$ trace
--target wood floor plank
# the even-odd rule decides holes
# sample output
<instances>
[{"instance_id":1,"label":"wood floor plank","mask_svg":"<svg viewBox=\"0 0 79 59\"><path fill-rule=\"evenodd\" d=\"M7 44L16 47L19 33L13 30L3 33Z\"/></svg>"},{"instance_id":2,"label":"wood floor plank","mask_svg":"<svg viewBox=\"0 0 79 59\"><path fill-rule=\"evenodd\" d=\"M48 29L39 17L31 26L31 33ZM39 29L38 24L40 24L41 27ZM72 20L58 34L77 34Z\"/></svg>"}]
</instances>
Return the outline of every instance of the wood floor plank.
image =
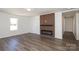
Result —
<instances>
[{"instance_id":1,"label":"wood floor plank","mask_svg":"<svg viewBox=\"0 0 79 59\"><path fill-rule=\"evenodd\" d=\"M67 39L65 36L65 38L61 40L62 39L57 39L52 37L48 37L46 36L40 35L29 33L27 34L18 35L14 36L0 39L0 51L79 51L79 41L74 40L75 39L74 38L68 38L68 35L70 36L70 34L69 34L65 35L67 36ZM72 40L70 39L74 39L73 40ZM73 36L72 34L71 36ZM74 41L76 42L73 42Z\"/></svg>"}]
</instances>

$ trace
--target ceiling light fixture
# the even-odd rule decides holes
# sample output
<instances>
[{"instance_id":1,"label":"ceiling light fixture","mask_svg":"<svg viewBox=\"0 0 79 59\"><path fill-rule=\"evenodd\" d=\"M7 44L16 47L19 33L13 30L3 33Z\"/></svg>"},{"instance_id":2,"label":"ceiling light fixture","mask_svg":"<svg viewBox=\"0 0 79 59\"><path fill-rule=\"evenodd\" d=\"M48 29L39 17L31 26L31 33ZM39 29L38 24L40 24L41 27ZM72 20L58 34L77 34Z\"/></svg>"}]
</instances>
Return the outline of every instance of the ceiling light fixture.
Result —
<instances>
[{"instance_id":1,"label":"ceiling light fixture","mask_svg":"<svg viewBox=\"0 0 79 59\"><path fill-rule=\"evenodd\" d=\"M30 7L29 9L28 7L27 11L31 11Z\"/></svg>"}]
</instances>

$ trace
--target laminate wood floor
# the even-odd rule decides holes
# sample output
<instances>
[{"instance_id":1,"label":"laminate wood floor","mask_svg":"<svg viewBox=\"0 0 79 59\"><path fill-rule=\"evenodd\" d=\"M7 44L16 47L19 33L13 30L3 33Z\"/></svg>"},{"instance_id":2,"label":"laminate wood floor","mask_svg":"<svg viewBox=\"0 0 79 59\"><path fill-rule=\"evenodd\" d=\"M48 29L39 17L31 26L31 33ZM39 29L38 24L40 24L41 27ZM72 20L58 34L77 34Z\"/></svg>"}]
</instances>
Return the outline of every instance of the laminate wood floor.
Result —
<instances>
[{"instance_id":1,"label":"laminate wood floor","mask_svg":"<svg viewBox=\"0 0 79 59\"><path fill-rule=\"evenodd\" d=\"M46 36L40 35L29 33L28 34L24 34L10 37L0 39L0 51L78 51L79 49L79 41L74 40L74 42L72 42L64 39L68 39L66 38L65 38L61 40L62 39L57 39L52 37L48 37Z\"/></svg>"}]
</instances>

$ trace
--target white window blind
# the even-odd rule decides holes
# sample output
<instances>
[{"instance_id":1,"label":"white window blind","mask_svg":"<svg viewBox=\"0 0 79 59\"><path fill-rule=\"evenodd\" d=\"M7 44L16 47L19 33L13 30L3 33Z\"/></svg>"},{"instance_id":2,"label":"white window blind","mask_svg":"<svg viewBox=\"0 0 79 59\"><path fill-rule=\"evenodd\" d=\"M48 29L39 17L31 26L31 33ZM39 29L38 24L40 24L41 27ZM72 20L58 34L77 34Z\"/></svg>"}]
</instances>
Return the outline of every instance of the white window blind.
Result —
<instances>
[{"instance_id":1,"label":"white window blind","mask_svg":"<svg viewBox=\"0 0 79 59\"><path fill-rule=\"evenodd\" d=\"M16 18L10 18L10 31L14 31L18 30L18 19Z\"/></svg>"}]
</instances>

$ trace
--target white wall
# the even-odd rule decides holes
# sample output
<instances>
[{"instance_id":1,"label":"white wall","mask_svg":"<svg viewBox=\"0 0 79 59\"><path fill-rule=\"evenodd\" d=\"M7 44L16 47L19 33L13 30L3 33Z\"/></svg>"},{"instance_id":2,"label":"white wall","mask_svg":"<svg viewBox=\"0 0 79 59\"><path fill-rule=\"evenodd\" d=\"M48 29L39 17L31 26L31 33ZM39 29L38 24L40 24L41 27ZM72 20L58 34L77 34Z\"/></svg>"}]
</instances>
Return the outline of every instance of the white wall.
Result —
<instances>
[{"instance_id":1,"label":"white wall","mask_svg":"<svg viewBox=\"0 0 79 59\"><path fill-rule=\"evenodd\" d=\"M55 38L63 39L62 38L62 12L59 12L55 13Z\"/></svg>"},{"instance_id":2,"label":"white wall","mask_svg":"<svg viewBox=\"0 0 79 59\"><path fill-rule=\"evenodd\" d=\"M40 33L40 16L33 16L31 20L30 19L31 25L31 29L32 27L31 33L41 34Z\"/></svg>"},{"instance_id":3,"label":"white wall","mask_svg":"<svg viewBox=\"0 0 79 59\"><path fill-rule=\"evenodd\" d=\"M11 36L20 34L27 33L31 32L30 25L29 25L31 18L32 17L28 17L22 16L23 17L19 16L16 16L10 15L3 13L0 12L0 38ZM16 31L10 31L10 18L17 18L18 20L18 30Z\"/></svg>"},{"instance_id":4,"label":"white wall","mask_svg":"<svg viewBox=\"0 0 79 59\"><path fill-rule=\"evenodd\" d=\"M18 16L10 15L5 13L1 13L0 11L0 38L7 37L11 36L16 35L27 33L33 33L40 34L40 16L30 16L32 17L28 16ZM10 31L10 18L17 18L18 20L18 30L14 31Z\"/></svg>"},{"instance_id":5,"label":"white wall","mask_svg":"<svg viewBox=\"0 0 79 59\"><path fill-rule=\"evenodd\" d=\"M76 13L76 39L79 40L79 13Z\"/></svg>"},{"instance_id":6,"label":"white wall","mask_svg":"<svg viewBox=\"0 0 79 59\"><path fill-rule=\"evenodd\" d=\"M76 16L74 14L73 26L73 32L76 39Z\"/></svg>"},{"instance_id":7,"label":"white wall","mask_svg":"<svg viewBox=\"0 0 79 59\"><path fill-rule=\"evenodd\" d=\"M71 17L67 17L63 18L65 19L65 29L64 27L65 31L72 32L73 32L73 25L74 17L70 16Z\"/></svg>"},{"instance_id":8,"label":"white wall","mask_svg":"<svg viewBox=\"0 0 79 59\"><path fill-rule=\"evenodd\" d=\"M63 15L62 18L62 31L64 35L65 27L65 19Z\"/></svg>"}]
</instances>

